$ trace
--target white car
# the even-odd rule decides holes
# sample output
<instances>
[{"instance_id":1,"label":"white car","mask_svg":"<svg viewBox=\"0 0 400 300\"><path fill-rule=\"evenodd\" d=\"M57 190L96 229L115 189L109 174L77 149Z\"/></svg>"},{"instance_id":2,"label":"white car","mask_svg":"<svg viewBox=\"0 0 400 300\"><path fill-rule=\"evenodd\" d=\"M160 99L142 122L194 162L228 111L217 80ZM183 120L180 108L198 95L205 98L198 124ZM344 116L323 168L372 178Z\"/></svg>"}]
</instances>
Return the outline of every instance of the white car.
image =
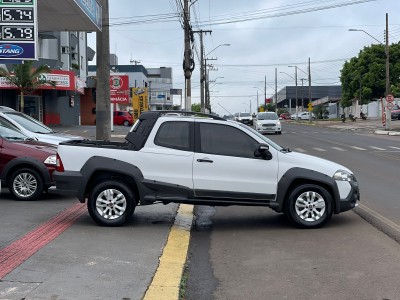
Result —
<instances>
[{"instance_id":1,"label":"white car","mask_svg":"<svg viewBox=\"0 0 400 300\"><path fill-rule=\"evenodd\" d=\"M299 113L298 116L298 120L309 120L310 118L310 112L301 112L303 113ZM315 116L312 112L311 115L312 119L315 119Z\"/></svg>"},{"instance_id":2,"label":"white car","mask_svg":"<svg viewBox=\"0 0 400 300\"><path fill-rule=\"evenodd\" d=\"M236 118L237 121L247 125L252 125L253 123L252 115L250 113L246 112L239 112Z\"/></svg>"},{"instance_id":3,"label":"white car","mask_svg":"<svg viewBox=\"0 0 400 300\"><path fill-rule=\"evenodd\" d=\"M254 120L254 129L263 134L268 133L282 134L281 133L282 131L281 122L278 117L278 115L274 112L261 112L256 115L256 117Z\"/></svg>"},{"instance_id":4,"label":"white car","mask_svg":"<svg viewBox=\"0 0 400 300\"><path fill-rule=\"evenodd\" d=\"M35 119L21 112L16 111L10 107L0 106L0 118L5 122L12 125L12 127L16 128L24 134L30 138L32 138L41 142L57 145L61 142L72 140L83 140L84 137L65 134L57 132Z\"/></svg>"}]
</instances>

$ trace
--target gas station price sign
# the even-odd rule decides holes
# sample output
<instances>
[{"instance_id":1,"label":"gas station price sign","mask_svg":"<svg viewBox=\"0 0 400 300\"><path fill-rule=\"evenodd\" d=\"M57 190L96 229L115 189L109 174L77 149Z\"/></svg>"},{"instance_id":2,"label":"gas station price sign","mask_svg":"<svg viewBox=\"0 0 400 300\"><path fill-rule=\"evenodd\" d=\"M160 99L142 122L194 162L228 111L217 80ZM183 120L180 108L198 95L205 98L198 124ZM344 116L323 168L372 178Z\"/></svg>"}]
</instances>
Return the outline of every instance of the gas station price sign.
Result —
<instances>
[{"instance_id":1,"label":"gas station price sign","mask_svg":"<svg viewBox=\"0 0 400 300\"><path fill-rule=\"evenodd\" d=\"M37 0L0 0L0 60L37 60L37 53L36 46L38 39L37 10Z\"/></svg>"}]
</instances>

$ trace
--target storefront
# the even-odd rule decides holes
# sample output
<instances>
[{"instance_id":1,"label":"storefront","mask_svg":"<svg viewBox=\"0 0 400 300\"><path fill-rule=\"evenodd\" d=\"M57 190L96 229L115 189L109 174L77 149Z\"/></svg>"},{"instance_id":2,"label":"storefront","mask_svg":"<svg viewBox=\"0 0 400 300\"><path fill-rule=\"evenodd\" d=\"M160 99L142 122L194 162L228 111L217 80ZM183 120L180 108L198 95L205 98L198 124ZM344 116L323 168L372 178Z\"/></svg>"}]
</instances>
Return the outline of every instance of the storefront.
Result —
<instances>
[{"instance_id":1,"label":"storefront","mask_svg":"<svg viewBox=\"0 0 400 300\"><path fill-rule=\"evenodd\" d=\"M49 73L41 75L43 80L54 82L55 86L44 84L32 93L28 95L24 95L24 112L47 125L80 125L80 97L84 92L85 82L76 76L74 72L70 71L53 70ZM7 106L19 111L20 109L20 92L16 87L11 85L4 78L0 78L0 105Z\"/></svg>"}]
</instances>

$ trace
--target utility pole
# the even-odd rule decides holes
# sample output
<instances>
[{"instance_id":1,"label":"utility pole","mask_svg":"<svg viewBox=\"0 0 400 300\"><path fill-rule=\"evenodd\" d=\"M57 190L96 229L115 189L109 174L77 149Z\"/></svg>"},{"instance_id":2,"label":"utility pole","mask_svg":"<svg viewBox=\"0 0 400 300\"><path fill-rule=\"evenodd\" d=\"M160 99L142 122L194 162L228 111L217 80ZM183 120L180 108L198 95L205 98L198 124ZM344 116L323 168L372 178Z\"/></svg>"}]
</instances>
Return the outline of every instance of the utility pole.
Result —
<instances>
[{"instance_id":1,"label":"utility pole","mask_svg":"<svg viewBox=\"0 0 400 300\"><path fill-rule=\"evenodd\" d=\"M200 61L200 86L201 106L201 112L204 113L206 105L205 104L205 77L206 77L204 65L204 50L203 37L203 33L205 34L210 33L211 35L212 30L202 30L198 31L193 31L193 33L199 33L200 35L200 43L201 51L200 49L201 54Z\"/></svg>"},{"instance_id":2,"label":"utility pole","mask_svg":"<svg viewBox=\"0 0 400 300\"><path fill-rule=\"evenodd\" d=\"M277 68L275 68L275 112L277 113L278 95L277 94Z\"/></svg>"},{"instance_id":3,"label":"utility pole","mask_svg":"<svg viewBox=\"0 0 400 300\"><path fill-rule=\"evenodd\" d=\"M210 60L217 60L217 58L205 58L204 60L205 62L204 67L204 71L205 79L204 77L205 83L205 109L208 109L210 112L211 110L210 100L209 85L209 74L207 68L207 61Z\"/></svg>"},{"instance_id":4,"label":"utility pole","mask_svg":"<svg viewBox=\"0 0 400 300\"><path fill-rule=\"evenodd\" d=\"M302 108L302 112L304 108L304 80L308 80L304 78L299 79L302 81L302 102L301 100Z\"/></svg>"},{"instance_id":5,"label":"utility pole","mask_svg":"<svg viewBox=\"0 0 400 300\"><path fill-rule=\"evenodd\" d=\"M264 88L264 97L263 104L265 108L265 102L267 98L266 97L266 84L267 84L266 80L266 76L265 75Z\"/></svg>"},{"instance_id":6,"label":"utility pole","mask_svg":"<svg viewBox=\"0 0 400 300\"><path fill-rule=\"evenodd\" d=\"M184 63L185 89L185 108L187 111L191 111L191 74L194 68L193 64L194 64L193 60L191 56L191 48L190 44L191 40L190 14L189 9L189 0L184 0L184 42L185 40Z\"/></svg>"},{"instance_id":7,"label":"utility pole","mask_svg":"<svg viewBox=\"0 0 400 300\"><path fill-rule=\"evenodd\" d=\"M386 41L385 45L386 59L386 81L385 96L386 100L385 100L387 106L387 96L390 94L390 87L389 68L389 40L388 21L388 13L386 13ZM386 105L386 130L391 130L391 110L387 109Z\"/></svg>"},{"instance_id":8,"label":"utility pole","mask_svg":"<svg viewBox=\"0 0 400 300\"><path fill-rule=\"evenodd\" d=\"M96 140L104 140L109 141L111 137L111 130L110 97L110 86L109 82L110 78L110 50L109 27L109 0L101 0L102 10L102 31L97 31L96 34L97 67L97 76L96 99Z\"/></svg>"},{"instance_id":9,"label":"utility pole","mask_svg":"<svg viewBox=\"0 0 400 300\"><path fill-rule=\"evenodd\" d=\"M310 61L310 57L309 59L308 68L308 72L309 88L309 103L312 103L312 99L311 82L311 72ZM310 112L309 115L309 120L311 123L312 117L312 111L308 111Z\"/></svg>"}]
</instances>

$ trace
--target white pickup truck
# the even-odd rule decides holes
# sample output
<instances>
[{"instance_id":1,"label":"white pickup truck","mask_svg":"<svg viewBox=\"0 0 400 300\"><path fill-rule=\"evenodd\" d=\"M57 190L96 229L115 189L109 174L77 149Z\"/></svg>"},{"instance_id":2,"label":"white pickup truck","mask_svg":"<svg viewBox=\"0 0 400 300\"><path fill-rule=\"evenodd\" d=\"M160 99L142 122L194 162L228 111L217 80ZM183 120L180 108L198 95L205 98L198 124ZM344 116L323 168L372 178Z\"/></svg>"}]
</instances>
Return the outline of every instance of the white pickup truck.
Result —
<instances>
[{"instance_id":1,"label":"white pickup truck","mask_svg":"<svg viewBox=\"0 0 400 300\"><path fill-rule=\"evenodd\" d=\"M157 203L183 203L199 205L222 206L236 205L269 207L277 212L283 212L297 227L312 228L320 227L328 222L333 213L337 214L354 208L359 200L359 187L353 173L345 167L327 160L291 151L278 145L248 126L211 115L188 112L151 111L142 113L126 137L126 142L113 142L84 140L64 142L58 145L57 160L57 169L53 174L56 185L53 189L52 193L75 196L83 203L87 200L88 213L99 225L114 226L122 226L133 213L136 206Z\"/></svg>"}]
</instances>

